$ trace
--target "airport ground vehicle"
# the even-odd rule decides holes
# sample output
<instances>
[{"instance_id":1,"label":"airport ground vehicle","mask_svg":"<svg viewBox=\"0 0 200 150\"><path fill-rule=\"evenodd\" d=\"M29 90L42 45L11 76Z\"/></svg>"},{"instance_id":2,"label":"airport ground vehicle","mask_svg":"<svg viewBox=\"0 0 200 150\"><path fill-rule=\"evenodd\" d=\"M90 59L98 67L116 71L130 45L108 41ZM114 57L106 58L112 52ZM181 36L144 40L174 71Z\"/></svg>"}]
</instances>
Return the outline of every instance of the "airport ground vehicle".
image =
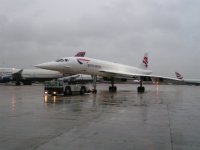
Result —
<instances>
[{"instance_id":1,"label":"airport ground vehicle","mask_svg":"<svg viewBox=\"0 0 200 150\"><path fill-rule=\"evenodd\" d=\"M69 81L65 82L60 80L55 81L51 80L53 81L46 81L45 83L44 92L45 94L56 95L71 95L76 92L77 94L77 92L82 95L82 94L89 93L90 91L90 90L87 84L84 83L86 82L79 81L73 80L75 81Z\"/></svg>"}]
</instances>

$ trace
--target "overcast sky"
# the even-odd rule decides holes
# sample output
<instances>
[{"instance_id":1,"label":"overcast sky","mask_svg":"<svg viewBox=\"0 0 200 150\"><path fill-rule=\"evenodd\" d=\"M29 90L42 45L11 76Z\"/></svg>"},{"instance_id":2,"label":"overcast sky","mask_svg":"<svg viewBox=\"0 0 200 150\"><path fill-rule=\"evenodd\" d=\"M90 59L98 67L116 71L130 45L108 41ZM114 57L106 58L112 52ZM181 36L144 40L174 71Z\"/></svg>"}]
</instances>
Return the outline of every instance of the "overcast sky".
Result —
<instances>
[{"instance_id":1,"label":"overcast sky","mask_svg":"<svg viewBox=\"0 0 200 150\"><path fill-rule=\"evenodd\" d=\"M66 56L72 56L78 51L87 50L86 56L94 58L118 62L133 66L138 66L142 59L144 53L148 51L150 68L155 74L174 77L174 71L181 72L185 78L200 78L200 65L199 61L200 57L200 0L0 0L0 67L30 68L34 65Z\"/></svg>"}]
</instances>

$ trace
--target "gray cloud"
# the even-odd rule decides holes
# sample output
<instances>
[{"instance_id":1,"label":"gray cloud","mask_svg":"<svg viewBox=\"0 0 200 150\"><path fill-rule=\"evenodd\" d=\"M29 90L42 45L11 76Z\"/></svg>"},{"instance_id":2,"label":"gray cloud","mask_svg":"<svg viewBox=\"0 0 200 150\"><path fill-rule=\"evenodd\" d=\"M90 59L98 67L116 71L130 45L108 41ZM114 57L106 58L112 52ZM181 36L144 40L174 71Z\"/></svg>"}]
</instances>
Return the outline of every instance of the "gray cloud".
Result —
<instances>
[{"instance_id":1,"label":"gray cloud","mask_svg":"<svg viewBox=\"0 0 200 150\"><path fill-rule=\"evenodd\" d=\"M199 28L200 24L199 11L200 2L197 0L176 0L172 1L166 0L161 1L157 0L108 0L104 1L84 0L61 0L57 1L49 0L43 0L25 1L27 0L12 1L0 0L0 65L3 67L12 67L27 68L39 63L65 56L70 56L81 50L87 50L87 56L124 63L130 65L137 66L140 62L143 55L146 51L149 53L151 69L156 73L162 75L174 76L174 71L178 71L182 73L187 77L196 78L200 78L200 72L196 69L200 67L198 62L199 58L199 48L200 32Z\"/></svg>"}]
</instances>

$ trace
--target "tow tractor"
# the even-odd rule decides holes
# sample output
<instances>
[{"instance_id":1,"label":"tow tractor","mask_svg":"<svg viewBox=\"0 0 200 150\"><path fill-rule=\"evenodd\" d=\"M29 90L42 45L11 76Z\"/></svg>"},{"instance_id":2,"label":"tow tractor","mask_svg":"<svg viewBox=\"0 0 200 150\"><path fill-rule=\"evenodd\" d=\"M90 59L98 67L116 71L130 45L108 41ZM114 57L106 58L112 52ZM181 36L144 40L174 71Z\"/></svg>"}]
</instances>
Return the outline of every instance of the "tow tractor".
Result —
<instances>
[{"instance_id":1,"label":"tow tractor","mask_svg":"<svg viewBox=\"0 0 200 150\"><path fill-rule=\"evenodd\" d=\"M72 95L74 93L78 93L82 95L86 93L90 93L91 92L88 86L84 81L69 80L67 81L59 80L53 81L53 80L51 81L47 81L45 82L44 91L45 94L54 95L52 96L61 95Z\"/></svg>"}]
</instances>

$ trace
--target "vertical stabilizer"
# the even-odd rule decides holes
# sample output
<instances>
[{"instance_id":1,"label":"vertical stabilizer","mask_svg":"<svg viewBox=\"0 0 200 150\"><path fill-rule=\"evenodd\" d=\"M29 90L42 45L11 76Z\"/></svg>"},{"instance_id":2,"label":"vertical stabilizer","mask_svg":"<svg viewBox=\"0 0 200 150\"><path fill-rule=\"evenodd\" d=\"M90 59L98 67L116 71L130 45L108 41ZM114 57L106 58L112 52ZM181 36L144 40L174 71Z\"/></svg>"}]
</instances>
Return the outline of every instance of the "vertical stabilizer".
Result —
<instances>
[{"instance_id":1,"label":"vertical stabilizer","mask_svg":"<svg viewBox=\"0 0 200 150\"><path fill-rule=\"evenodd\" d=\"M175 72L177 79L178 79L182 80L183 78L183 77L180 73L176 72Z\"/></svg>"},{"instance_id":2,"label":"vertical stabilizer","mask_svg":"<svg viewBox=\"0 0 200 150\"><path fill-rule=\"evenodd\" d=\"M144 69L148 69L148 55L149 54L145 53L141 64L140 64L139 68Z\"/></svg>"}]
</instances>

